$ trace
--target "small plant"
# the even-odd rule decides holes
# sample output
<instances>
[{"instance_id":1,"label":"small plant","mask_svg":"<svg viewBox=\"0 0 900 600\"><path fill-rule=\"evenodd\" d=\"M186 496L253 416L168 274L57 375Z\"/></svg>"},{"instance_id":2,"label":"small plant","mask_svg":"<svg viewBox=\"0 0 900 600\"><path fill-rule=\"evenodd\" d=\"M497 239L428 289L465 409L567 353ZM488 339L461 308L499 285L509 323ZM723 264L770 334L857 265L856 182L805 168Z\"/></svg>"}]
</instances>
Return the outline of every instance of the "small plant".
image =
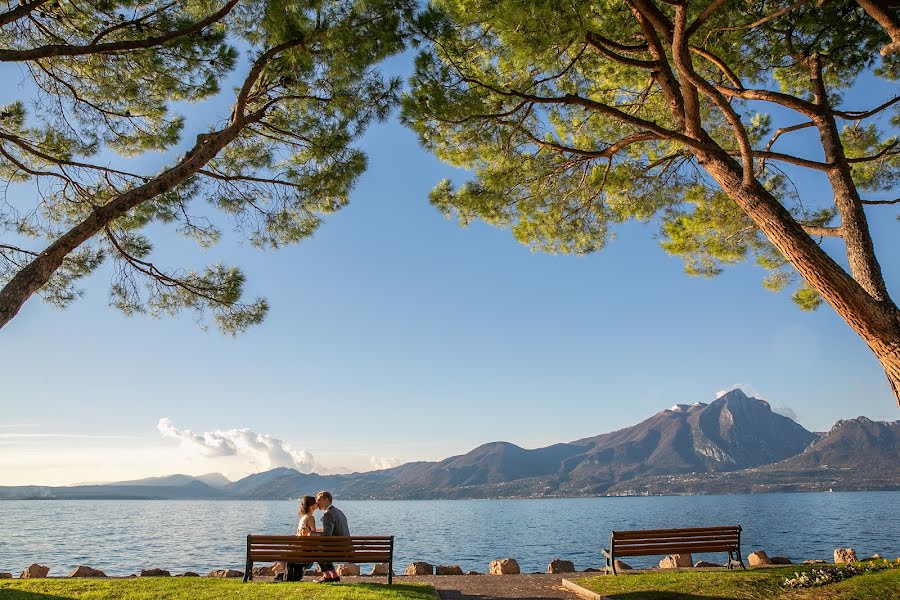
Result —
<instances>
[{"instance_id":1,"label":"small plant","mask_svg":"<svg viewBox=\"0 0 900 600\"><path fill-rule=\"evenodd\" d=\"M807 588L823 586L841 581L861 574L878 572L890 569L900 568L900 558L894 561L883 560L878 562L853 563L841 566L815 568L808 572L801 573L795 572L793 578L785 578L783 585L790 588Z\"/></svg>"}]
</instances>

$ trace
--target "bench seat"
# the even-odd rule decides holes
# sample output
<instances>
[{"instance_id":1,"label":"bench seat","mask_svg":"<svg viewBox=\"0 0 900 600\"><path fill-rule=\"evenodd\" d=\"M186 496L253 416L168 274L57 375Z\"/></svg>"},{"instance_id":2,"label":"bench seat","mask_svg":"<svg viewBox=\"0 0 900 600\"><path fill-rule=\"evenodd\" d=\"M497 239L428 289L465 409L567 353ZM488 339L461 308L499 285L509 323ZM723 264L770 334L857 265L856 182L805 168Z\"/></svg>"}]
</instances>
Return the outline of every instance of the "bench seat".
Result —
<instances>
[{"instance_id":1,"label":"bench seat","mask_svg":"<svg viewBox=\"0 0 900 600\"><path fill-rule=\"evenodd\" d=\"M247 535L246 568L244 578L245 582L252 580L253 562L281 562L311 564L319 562L366 563L387 563L389 567L388 572L388 584L392 584L392 569L394 536L290 536L256 535Z\"/></svg>"},{"instance_id":2,"label":"bench seat","mask_svg":"<svg viewBox=\"0 0 900 600\"><path fill-rule=\"evenodd\" d=\"M615 560L620 557L663 555L691 553L728 552L728 568L732 568L732 560L740 561L741 568L745 568L740 552L741 526L729 526L671 529L613 531L610 538L610 549L601 549L606 561L607 569L616 574Z\"/></svg>"}]
</instances>

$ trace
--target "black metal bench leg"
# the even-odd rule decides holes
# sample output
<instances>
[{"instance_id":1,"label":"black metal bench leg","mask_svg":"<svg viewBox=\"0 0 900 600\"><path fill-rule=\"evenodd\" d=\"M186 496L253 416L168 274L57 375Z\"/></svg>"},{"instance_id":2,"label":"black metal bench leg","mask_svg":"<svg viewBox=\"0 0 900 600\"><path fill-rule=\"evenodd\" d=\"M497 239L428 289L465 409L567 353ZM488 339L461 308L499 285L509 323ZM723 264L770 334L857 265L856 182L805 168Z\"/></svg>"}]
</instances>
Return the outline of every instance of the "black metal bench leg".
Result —
<instances>
[{"instance_id":1,"label":"black metal bench leg","mask_svg":"<svg viewBox=\"0 0 900 600\"><path fill-rule=\"evenodd\" d=\"M251 580L252 580L252 572L253 562L250 557L251 555L251 549L250 534L247 537L247 551L246 558L245 571L243 579L243 584Z\"/></svg>"}]
</instances>

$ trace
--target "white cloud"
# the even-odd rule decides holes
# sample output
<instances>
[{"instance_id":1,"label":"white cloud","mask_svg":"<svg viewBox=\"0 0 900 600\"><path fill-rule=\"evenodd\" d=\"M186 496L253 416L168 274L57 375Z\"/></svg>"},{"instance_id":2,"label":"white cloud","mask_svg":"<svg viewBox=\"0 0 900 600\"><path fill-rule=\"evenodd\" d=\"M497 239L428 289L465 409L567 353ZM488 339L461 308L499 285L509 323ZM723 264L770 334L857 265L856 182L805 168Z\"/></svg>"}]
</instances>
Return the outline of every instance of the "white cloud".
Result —
<instances>
[{"instance_id":1,"label":"white cloud","mask_svg":"<svg viewBox=\"0 0 900 600\"><path fill-rule=\"evenodd\" d=\"M380 470L389 469L403 464L402 460L396 458L384 457L370 456L370 463L373 470Z\"/></svg>"},{"instance_id":2,"label":"white cloud","mask_svg":"<svg viewBox=\"0 0 900 600\"><path fill-rule=\"evenodd\" d=\"M797 413L792 409L788 406L780 403L770 403L772 408L773 412L789 418L794 421L798 421L799 417Z\"/></svg>"},{"instance_id":3,"label":"white cloud","mask_svg":"<svg viewBox=\"0 0 900 600\"><path fill-rule=\"evenodd\" d=\"M789 418L797 422L799 418L796 412L787 405L780 402L774 402L770 400L761 392L752 385L744 383L737 383L716 393L716 400L725 394L735 389L739 389L744 392L747 396L768 402L773 412Z\"/></svg>"},{"instance_id":4,"label":"white cloud","mask_svg":"<svg viewBox=\"0 0 900 600\"><path fill-rule=\"evenodd\" d=\"M164 438L179 440L184 447L199 452L201 456L210 458L234 457L247 462L258 470L267 470L279 467L293 468L305 473L315 470L322 471L311 453L305 450L293 448L289 443L269 435L257 433L247 428L241 429L217 430L199 434L189 430L176 428L168 418L160 418L157 428Z\"/></svg>"}]
</instances>

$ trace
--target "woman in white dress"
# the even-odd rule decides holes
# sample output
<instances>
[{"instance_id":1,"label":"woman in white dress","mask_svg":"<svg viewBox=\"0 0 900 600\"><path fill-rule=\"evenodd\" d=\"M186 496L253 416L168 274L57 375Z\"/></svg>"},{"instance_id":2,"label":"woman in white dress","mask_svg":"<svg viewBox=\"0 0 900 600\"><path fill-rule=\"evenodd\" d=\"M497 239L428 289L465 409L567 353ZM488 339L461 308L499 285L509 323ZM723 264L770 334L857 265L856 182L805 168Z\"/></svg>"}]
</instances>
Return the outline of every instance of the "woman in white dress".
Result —
<instances>
[{"instance_id":1,"label":"woman in white dress","mask_svg":"<svg viewBox=\"0 0 900 600\"><path fill-rule=\"evenodd\" d=\"M306 495L300 500L299 517L299 521L296 536L308 536L317 534L314 514L317 504L315 497Z\"/></svg>"},{"instance_id":2,"label":"woman in white dress","mask_svg":"<svg viewBox=\"0 0 900 600\"><path fill-rule=\"evenodd\" d=\"M299 520L296 532L296 536L309 536L318 534L316 527L314 513L318 504L315 497L306 495L300 500L299 515ZM304 572L309 565L298 563L287 563L285 566L285 572L284 579L287 581L298 581L302 579Z\"/></svg>"}]
</instances>

